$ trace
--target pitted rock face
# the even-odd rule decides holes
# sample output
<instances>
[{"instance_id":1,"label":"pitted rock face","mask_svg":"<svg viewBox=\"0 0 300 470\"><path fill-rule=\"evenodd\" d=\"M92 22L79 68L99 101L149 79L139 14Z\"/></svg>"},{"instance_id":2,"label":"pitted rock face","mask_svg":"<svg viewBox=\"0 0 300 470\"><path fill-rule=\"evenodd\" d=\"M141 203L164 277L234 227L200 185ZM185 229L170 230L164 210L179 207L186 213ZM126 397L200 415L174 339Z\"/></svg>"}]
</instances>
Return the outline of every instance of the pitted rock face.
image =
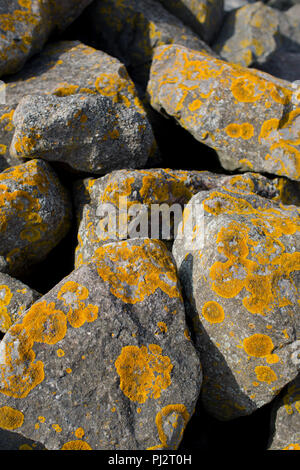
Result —
<instances>
[{"instance_id":1,"label":"pitted rock face","mask_svg":"<svg viewBox=\"0 0 300 470\"><path fill-rule=\"evenodd\" d=\"M207 52L216 55L205 42L200 39L191 29L170 13L156 0L96 0L88 7L83 16L88 30L99 48L107 51L112 55L117 57L123 62L139 83L146 86L154 48L161 45L177 43L195 50Z\"/></svg>"},{"instance_id":2,"label":"pitted rock face","mask_svg":"<svg viewBox=\"0 0 300 470\"><path fill-rule=\"evenodd\" d=\"M30 162L10 168L0 174L0 271L17 275L22 273L31 265L43 260L66 234L70 224L71 210L69 196L60 183L56 175L46 162L32 159Z\"/></svg>"},{"instance_id":3,"label":"pitted rock face","mask_svg":"<svg viewBox=\"0 0 300 470\"><path fill-rule=\"evenodd\" d=\"M272 411L271 424L270 428L271 430L271 436L269 444L269 450L300 450L300 374L296 379L289 384L283 393L281 397L275 400ZM298 352L300 349L298 346Z\"/></svg>"},{"instance_id":4,"label":"pitted rock face","mask_svg":"<svg viewBox=\"0 0 300 470\"><path fill-rule=\"evenodd\" d=\"M283 178L278 178L271 180L261 175L253 173L248 173L241 175L229 176L203 171L184 171L165 169L153 169L149 170L123 170L117 171L98 179L90 178L76 182L73 193L76 207L78 226L78 245L76 249L75 266L77 267L91 259L97 249L105 243L126 238L141 237L159 238L172 243L185 206L193 195L200 191L225 187L230 191L244 193L252 192L283 203L300 205L300 190L296 183ZM174 218L165 212L165 221L170 221L170 230L163 231L162 225L157 217L150 215L154 204L159 205L162 211L166 205L174 211Z\"/></svg>"},{"instance_id":5,"label":"pitted rock face","mask_svg":"<svg viewBox=\"0 0 300 470\"><path fill-rule=\"evenodd\" d=\"M162 110L174 118L199 141L215 149L219 156L222 166L229 170L238 169L269 173L284 176L299 181L300 167L299 125L300 113L298 87L256 70L250 70L233 64L229 64L204 54L176 45L157 47L154 57L148 89L153 107L158 111Z\"/></svg>"},{"instance_id":6,"label":"pitted rock face","mask_svg":"<svg viewBox=\"0 0 300 470\"><path fill-rule=\"evenodd\" d=\"M300 19L299 10L297 7L293 15L281 12L268 6L261 2L256 2L253 4L249 4L231 12L227 17L215 42L213 48L219 53L221 57L229 62L236 63L246 67L253 66L262 65L268 61L272 54L277 53L281 50L285 52L300 52Z\"/></svg>"},{"instance_id":7,"label":"pitted rock face","mask_svg":"<svg viewBox=\"0 0 300 470\"><path fill-rule=\"evenodd\" d=\"M132 105L122 93L118 95L98 95L94 96L82 95L75 95L63 97L47 96L29 96L22 99L14 114L15 133L11 144L10 153L15 157L42 158L51 161L56 161L65 163L74 170L98 174L104 174L110 171L124 167L129 168L142 167L146 164L148 157L155 151L155 142L151 127L145 113L138 100Z\"/></svg>"},{"instance_id":8,"label":"pitted rock face","mask_svg":"<svg viewBox=\"0 0 300 470\"><path fill-rule=\"evenodd\" d=\"M144 239L105 245L99 249L93 262L80 267L32 306L5 336L0 345L0 422L9 423L11 429L26 437L43 443L47 449L158 449L177 448L186 425L193 412L201 386L202 376L199 358L189 338L181 293L172 257L161 242Z\"/></svg>"},{"instance_id":9,"label":"pitted rock face","mask_svg":"<svg viewBox=\"0 0 300 470\"><path fill-rule=\"evenodd\" d=\"M179 18L200 36L206 43L210 43L213 38L219 29L223 18L223 0L210 1L208 0L159 0L164 6L169 11Z\"/></svg>"},{"instance_id":10,"label":"pitted rock face","mask_svg":"<svg viewBox=\"0 0 300 470\"><path fill-rule=\"evenodd\" d=\"M4 273L0 273L0 331L5 333L12 325L16 321L21 317L22 313L26 311L40 296L40 294L21 282Z\"/></svg>"},{"instance_id":11,"label":"pitted rock face","mask_svg":"<svg viewBox=\"0 0 300 470\"><path fill-rule=\"evenodd\" d=\"M300 334L298 295L300 259L299 246L299 210L294 206L284 206L251 193L233 192L224 188L220 190L200 193L191 199L184 213L184 221L191 217L192 205L200 204L204 211L201 226L192 226L197 232L204 228L204 239L202 245L191 249L179 237L174 241L173 252L186 296L186 308L194 327L193 332L200 354L204 377L202 400L207 410L220 419L229 419L249 414L272 400L279 391L297 375L299 367L292 356Z\"/></svg>"},{"instance_id":12,"label":"pitted rock face","mask_svg":"<svg viewBox=\"0 0 300 470\"><path fill-rule=\"evenodd\" d=\"M3 0L0 5L0 27L1 35L0 44L1 48L0 61L0 76L14 73L19 71L23 66L28 58L41 50L44 44L52 32L56 30L61 31L73 21L92 0L62 0L59 2L54 2L50 0Z\"/></svg>"},{"instance_id":13,"label":"pitted rock face","mask_svg":"<svg viewBox=\"0 0 300 470\"><path fill-rule=\"evenodd\" d=\"M0 151L0 169L20 163L20 159L10 155L9 150L15 129L13 122L14 111L23 97L27 95L54 95L60 98L79 94L91 97L97 95L109 97L115 102L123 103L124 107L134 108L143 115L145 114L136 93L134 85L130 79L124 66L116 59L100 51L76 41L63 41L48 45L41 54L29 61L21 72L9 78L6 87L6 105L0 105L0 136L1 140Z\"/></svg>"}]
</instances>

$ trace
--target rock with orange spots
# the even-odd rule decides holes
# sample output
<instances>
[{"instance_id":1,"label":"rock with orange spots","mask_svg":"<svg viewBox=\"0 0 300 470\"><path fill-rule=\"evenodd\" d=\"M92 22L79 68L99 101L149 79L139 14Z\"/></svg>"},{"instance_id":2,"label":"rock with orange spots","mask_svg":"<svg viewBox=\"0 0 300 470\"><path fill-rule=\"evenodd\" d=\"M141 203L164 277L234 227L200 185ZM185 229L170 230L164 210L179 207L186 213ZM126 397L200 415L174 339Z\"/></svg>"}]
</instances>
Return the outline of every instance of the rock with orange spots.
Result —
<instances>
[{"instance_id":1,"label":"rock with orange spots","mask_svg":"<svg viewBox=\"0 0 300 470\"><path fill-rule=\"evenodd\" d=\"M20 158L10 155L9 150L14 132L13 118L15 109L22 98L27 95L54 95L60 98L67 96L80 94L90 96L98 95L110 97L114 102L123 103L124 107L136 106L142 113L142 106L139 100L133 83L130 79L124 66L116 59L103 52L76 41L62 41L55 43L49 44L40 54L31 59L19 73L12 76L6 80L6 105L0 105L0 169L21 163Z\"/></svg>"},{"instance_id":2,"label":"rock with orange spots","mask_svg":"<svg viewBox=\"0 0 300 470\"><path fill-rule=\"evenodd\" d=\"M0 56L0 76L14 73L20 70L23 66L28 58L40 51L51 33L56 32L60 32L70 24L92 0L60 0L58 3L51 0L3 0L0 5L0 47L1 51Z\"/></svg>"},{"instance_id":3,"label":"rock with orange spots","mask_svg":"<svg viewBox=\"0 0 300 470\"><path fill-rule=\"evenodd\" d=\"M4 273L0 273L0 331L5 333L20 316L25 311L40 297L40 294L18 280Z\"/></svg>"},{"instance_id":4,"label":"rock with orange spots","mask_svg":"<svg viewBox=\"0 0 300 470\"><path fill-rule=\"evenodd\" d=\"M73 189L79 227L75 263L76 267L92 258L96 249L105 243L126 238L141 237L159 238L164 240L169 246L172 242L182 215L182 210L192 196L200 191L225 187L230 191L246 194L250 192L289 204L295 204L300 205L300 191L298 183L282 178L275 178L271 180L260 174L250 173L232 176L217 174L206 171L184 171L165 169L152 169L148 170L120 170L109 174L101 178L89 178L77 181ZM159 220L159 210L164 216L164 227Z\"/></svg>"},{"instance_id":5,"label":"rock with orange spots","mask_svg":"<svg viewBox=\"0 0 300 470\"><path fill-rule=\"evenodd\" d=\"M300 374L295 380L290 383L280 396L275 400L271 418L269 450L300 450ZM300 352L300 348L298 345L298 353Z\"/></svg>"},{"instance_id":6,"label":"rock with orange spots","mask_svg":"<svg viewBox=\"0 0 300 470\"><path fill-rule=\"evenodd\" d=\"M197 36L191 29L170 13L157 0L96 0L84 11L78 27L85 28L88 42L94 44L99 48L118 58L124 63L135 80L146 87L154 48L161 45L177 43L195 50L205 51L215 55L208 45ZM170 4L169 0L166 4Z\"/></svg>"},{"instance_id":7,"label":"rock with orange spots","mask_svg":"<svg viewBox=\"0 0 300 470\"><path fill-rule=\"evenodd\" d=\"M69 195L59 181L55 173L47 163L40 160L32 160L24 164L9 168L0 174L0 271L16 275L23 273L29 269L31 265L43 260L67 233L70 224L71 210Z\"/></svg>"},{"instance_id":8,"label":"rock with orange spots","mask_svg":"<svg viewBox=\"0 0 300 470\"><path fill-rule=\"evenodd\" d=\"M148 239L138 239L104 245L99 248L93 261L78 268L34 304L8 331L0 344L0 423L26 437L42 443L49 450L98 450L172 449L178 446L187 423L193 413L202 382L202 374L199 357L189 337L181 292L173 259L162 242Z\"/></svg>"},{"instance_id":9,"label":"rock with orange spots","mask_svg":"<svg viewBox=\"0 0 300 470\"><path fill-rule=\"evenodd\" d=\"M216 0L212 1L208 0L202 0L198 1L190 0L158 0L163 4L166 9L179 18L200 36L206 43L210 43L219 29L221 25L223 17L223 8L224 4L223 0Z\"/></svg>"},{"instance_id":10,"label":"rock with orange spots","mask_svg":"<svg viewBox=\"0 0 300 470\"><path fill-rule=\"evenodd\" d=\"M294 180L300 181L300 147L299 132L300 104L299 87L288 82L275 78L260 71L244 68L235 64L231 64L181 46L171 45L157 48L153 60L148 88L152 106L158 111L162 111L173 117L199 141L215 149L223 167L229 170L240 169L286 176Z\"/></svg>"},{"instance_id":11,"label":"rock with orange spots","mask_svg":"<svg viewBox=\"0 0 300 470\"><path fill-rule=\"evenodd\" d=\"M213 47L220 55L225 60L239 64L245 67L263 65L275 53L282 51L283 54L287 52L300 52L300 16L299 11L300 5L293 7L297 10L293 14L285 13L270 7L259 1L242 7L233 11L227 16Z\"/></svg>"},{"instance_id":12,"label":"rock with orange spots","mask_svg":"<svg viewBox=\"0 0 300 470\"><path fill-rule=\"evenodd\" d=\"M295 348L299 342L300 329L299 316L299 275L300 265L299 210L293 205L285 206L252 193L237 191L224 188L218 190L201 192L191 199L185 210L183 218L185 231L180 229L173 245L173 251L186 297L186 309L193 325L193 334L200 354L204 378L202 390L202 401L208 411L218 418L224 420L250 414L273 399L280 390L296 376L299 370L299 364L293 360ZM198 225L194 222L197 212L202 216Z\"/></svg>"}]
</instances>

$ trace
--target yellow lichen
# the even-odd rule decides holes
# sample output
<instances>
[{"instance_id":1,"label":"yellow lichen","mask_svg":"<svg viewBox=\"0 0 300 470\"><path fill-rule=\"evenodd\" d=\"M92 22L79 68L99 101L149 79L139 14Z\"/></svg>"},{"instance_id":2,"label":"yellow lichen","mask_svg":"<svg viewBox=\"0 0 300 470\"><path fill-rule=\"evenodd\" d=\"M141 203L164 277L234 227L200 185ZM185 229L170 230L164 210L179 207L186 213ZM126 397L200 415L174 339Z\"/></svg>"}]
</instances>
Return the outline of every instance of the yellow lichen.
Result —
<instances>
[{"instance_id":1,"label":"yellow lichen","mask_svg":"<svg viewBox=\"0 0 300 470\"><path fill-rule=\"evenodd\" d=\"M75 441L70 441L66 443L62 446L61 450L80 450L78 451L87 450L92 450L92 449L88 443L84 441L80 440L73 440Z\"/></svg>"},{"instance_id":2,"label":"yellow lichen","mask_svg":"<svg viewBox=\"0 0 300 470\"><path fill-rule=\"evenodd\" d=\"M0 407L0 427L7 430L13 430L18 428L22 426L23 425L24 417L23 413L16 409L6 406L3 407Z\"/></svg>"},{"instance_id":3,"label":"yellow lichen","mask_svg":"<svg viewBox=\"0 0 300 470\"><path fill-rule=\"evenodd\" d=\"M202 309L202 314L207 321L211 323L220 323L224 321L225 317L224 309L223 308L218 302L214 301L209 301L204 304L204 305Z\"/></svg>"}]
</instances>

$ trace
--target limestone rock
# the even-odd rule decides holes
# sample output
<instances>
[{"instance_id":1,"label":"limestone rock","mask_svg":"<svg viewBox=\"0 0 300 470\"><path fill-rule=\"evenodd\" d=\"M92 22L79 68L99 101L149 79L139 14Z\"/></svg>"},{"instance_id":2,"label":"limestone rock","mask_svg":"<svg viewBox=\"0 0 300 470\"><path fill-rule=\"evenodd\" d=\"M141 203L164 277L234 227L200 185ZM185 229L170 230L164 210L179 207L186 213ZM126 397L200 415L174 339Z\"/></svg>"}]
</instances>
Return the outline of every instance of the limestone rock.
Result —
<instances>
[{"instance_id":1,"label":"limestone rock","mask_svg":"<svg viewBox=\"0 0 300 470\"><path fill-rule=\"evenodd\" d=\"M297 376L300 365L293 360L294 349L299 342L300 332L298 294L300 261L299 244L299 210L294 206L284 206L250 192L237 192L224 188L219 190L200 192L190 200L184 214L185 223L193 216L193 207L204 210L201 224L197 226L191 220L194 238L201 243L189 245L187 236L179 238L180 230L173 246L173 252L186 298L186 310L193 326L192 336L200 352L204 380L201 394L203 404L210 413L222 420L230 419L249 414L271 401L282 388Z\"/></svg>"},{"instance_id":2,"label":"limestone rock","mask_svg":"<svg viewBox=\"0 0 300 470\"><path fill-rule=\"evenodd\" d=\"M271 425L271 429L272 435L269 444L269 450L300 450L300 375L288 385L282 396L276 399L272 412ZM298 347L298 351L300 351L300 347Z\"/></svg>"},{"instance_id":3,"label":"limestone rock","mask_svg":"<svg viewBox=\"0 0 300 470\"><path fill-rule=\"evenodd\" d=\"M208 45L204 42L177 18L170 13L156 0L111 0L95 0L86 10L81 21L88 31L90 42L114 56L119 58L126 66L129 72L141 85L146 86L154 48L161 45L174 43L183 45L195 50L205 51L215 55Z\"/></svg>"},{"instance_id":4,"label":"limestone rock","mask_svg":"<svg viewBox=\"0 0 300 470\"><path fill-rule=\"evenodd\" d=\"M255 3L244 6L228 14L213 47L220 55L225 60L247 67L252 66L256 67L265 64L272 55L281 51L283 55L287 52L294 53L300 53L300 5L294 7L295 11L291 14L282 12L272 8L259 1Z\"/></svg>"},{"instance_id":5,"label":"limestone rock","mask_svg":"<svg viewBox=\"0 0 300 470\"><path fill-rule=\"evenodd\" d=\"M14 73L19 71L23 66L28 58L41 50L44 44L52 32L56 30L61 31L73 21L92 0L62 0L54 2L50 0L2 0L0 4L0 29L1 33L0 40L0 76Z\"/></svg>"},{"instance_id":6,"label":"limestone rock","mask_svg":"<svg viewBox=\"0 0 300 470\"><path fill-rule=\"evenodd\" d=\"M32 160L26 163L6 170L0 174L0 271L17 275L24 272L33 264L43 260L66 234L69 228L71 211L69 197L66 191L60 183L56 175L46 162L38 160Z\"/></svg>"},{"instance_id":7,"label":"limestone rock","mask_svg":"<svg viewBox=\"0 0 300 470\"><path fill-rule=\"evenodd\" d=\"M169 245L173 241L177 226L172 218L167 215L170 225L170 231L163 232L162 227L151 218L151 208L154 204L174 209L174 217L178 217L192 196L201 191L226 187L230 191L244 193L251 192L287 204L295 204L300 205L300 188L296 183L283 178L278 178L271 180L261 175L252 173L230 176L216 174L206 171L185 171L165 169L151 169L149 170L123 170L117 171L98 179L90 178L76 182L73 193L75 202L78 222L78 245L76 249L75 266L77 267L92 258L96 249L107 242L125 238L146 237L155 238L155 233ZM140 204L139 212L135 210L133 206ZM125 234L123 228L119 227L119 221L127 230ZM137 227L138 223L143 223L143 228ZM180 205L175 209L176 204Z\"/></svg>"},{"instance_id":8,"label":"limestone rock","mask_svg":"<svg viewBox=\"0 0 300 470\"><path fill-rule=\"evenodd\" d=\"M163 111L174 118L199 141L215 149L223 167L229 170L240 169L286 176L299 182L300 149L299 144L299 87L256 70L252 70L222 61L177 45L157 47L154 57L148 87L152 106L159 111Z\"/></svg>"},{"instance_id":9,"label":"limestone rock","mask_svg":"<svg viewBox=\"0 0 300 470\"><path fill-rule=\"evenodd\" d=\"M101 247L92 263L83 265L67 277L31 307L15 325L7 332L0 345L0 423L6 422L19 434L42 443L49 449L79 450L102 449L132 450L177 448L186 425L194 409L201 385L202 375L198 356L188 334L182 298L172 257L161 242L144 239L108 244Z\"/></svg>"},{"instance_id":10,"label":"limestone rock","mask_svg":"<svg viewBox=\"0 0 300 470\"><path fill-rule=\"evenodd\" d=\"M0 331L5 333L21 316L40 296L40 294L19 281L6 274L0 272Z\"/></svg>"},{"instance_id":11,"label":"limestone rock","mask_svg":"<svg viewBox=\"0 0 300 470\"><path fill-rule=\"evenodd\" d=\"M163 4L166 9L179 18L200 36L206 43L210 43L214 36L218 31L221 25L223 17L223 0L214 0L216 1L204 0L197 1L189 0L158 0Z\"/></svg>"}]
</instances>

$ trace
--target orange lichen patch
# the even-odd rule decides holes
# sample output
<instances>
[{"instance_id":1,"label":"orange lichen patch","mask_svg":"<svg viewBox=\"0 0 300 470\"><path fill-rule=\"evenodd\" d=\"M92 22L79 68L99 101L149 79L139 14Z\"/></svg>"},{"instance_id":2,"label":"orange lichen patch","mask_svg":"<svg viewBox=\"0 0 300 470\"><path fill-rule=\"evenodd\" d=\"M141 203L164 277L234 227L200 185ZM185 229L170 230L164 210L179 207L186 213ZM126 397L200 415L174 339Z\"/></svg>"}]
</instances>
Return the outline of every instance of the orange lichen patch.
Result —
<instances>
[{"instance_id":1,"label":"orange lichen patch","mask_svg":"<svg viewBox=\"0 0 300 470\"><path fill-rule=\"evenodd\" d=\"M180 425L180 431L178 434L177 441L174 447L175 450L182 437L186 426L189 420L190 416L184 404L172 404L168 405L158 412L155 419L158 433L161 444L147 449L147 450L164 449L169 448L168 441L168 437L171 429L175 429Z\"/></svg>"},{"instance_id":2,"label":"orange lichen patch","mask_svg":"<svg viewBox=\"0 0 300 470\"><path fill-rule=\"evenodd\" d=\"M0 285L0 327L3 331L7 331L9 329L12 324L12 320L9 314L8 308L7 308L10 303L13 296L13 295L9 287L5 285Z\"/></svg>"},{"instance_id":3,"label":"orange lichen patch","mask_svg":"<svg viewBox=\"0 0 300 470\"><path fill-rule=\"evenodd\" d=\"M275 373L270 367L266 366L257 366L255 369L255 371L257 378L260 382L265 382L269 384L277 380L277 377Z\"/></svg>"},{"instance_id":4,"label":"orange lichen patch","mask_svg":"<svg viewBox=\"0 0 300 470\"><path fill-rule=\"evenodd\" d=\"M35 149L37 142L41 137L41 135L37 133L33 130L31 130L31 135L29 136L26 135L22 136L18 136L14 142L14 149L17 155L32 155Z\"/></svg>"},{"instance_id":5,"label":"orange lichen patch","mask_svg":"<svg viewBox=\"0 0 300 470\"><path fill-rule=\"evenodd\" d=\"M38 419L40 423L45 423L46 419L45 417L41 416L39 416Z\"/></svg>"},{"instance_id":6,"label":"orange lichen patch","mask_svg":"<svg viewBox=\"0 0 300 470\"><path fill-rule=\"evenodd\" d=\"M9 331L6 336L6 341L1 344L3 361L0 365L0 377L1 387L0 392L6 395L16 398L25 398L31 390L44 380L44 369L42 361L35 362L35 354L32 349L34 342L27 334L26 330L22 324L15 324Z\"/></svg>"},{"instance_id":7,"label":"orange lichen patch","mask_svg":"<svg viewBox=\"0 0 300 470\"><path fill-rule=\"evenodd\" d=\"M33 450L33 449L30 445L26 444L21 444L23 445L19 446L19 450Z\"/></svg>"},{"instance_id":8,"label":"orange lichen patch","mask_svg":"<svg viewBox=\"0 0 300 470\"><path fill-rule=\"evenodd\" d=\"M233 123L231 124L230 124L224 129L225 131L230 137L235 138L241 138L245 140L247 140L254 136L254 128L252 124L246 123L241 124Z\"/></svg>"},{"instance_id":9,"label":"orange lichen patch","mask_svg":"<svg viewBox=\"0 0 300 470\"><path fill-rule=\"evenodd\" d=\"M77 428L74 434L75 434L76 438L79 438L80 439L84 437L85 433L83 428L79 427L80 428Z\"/></svg>"},{"instance_id":10,"label":"orange lichen patch","mask_svg":"<svg viewBox=\"0 0 300 470\"><path fill-rule=\"evenodd\" d=\"M245 352L249 355L255 357L265 357L270 355L274 349L274 345L271 338L267 335L261 334L256 334L244 339L243 344Z\"/></svg>"},{"instance_id":11,"label":"orange lichen patch","mask_svg":"<svg viewBox=\"0 0 300 470\"><path fill-rule=\"evenodd\" d=\"M229 179L231 180L226 184L225 190L241 194L250 194L254 192L255 191L255 187L254 182L249 176L243 175L236 175Z\"/></svg>"},{"instance_id":12,"label":"orange lichen patch","mask_svg":"<svg viewBox=\"0 0 300 470\"><path fill-rule=\"evenodd\" d=\"M70 368L66 368L66 372L69 374L73 373L72 372L72 369Z\"/></svg>"},{"instance_id":13,"label":"orange lichen patch","mask_svg":"<svg viewBox=\"0 0 300 470\"><path fill-rule=\"evenodd\" d=\"M225 317L224 309L223 308L218 302L214 301L209 301L204 304L204 305L202 309L202 314L207 321L211 323L220 323L224 321Z\"/></svg>"},{"instance_id":14,"label":"orange lichen patch","mask_svg":"<svg viewBox=\"0 0 300 470\"><path fill-rule=\"evenodd\" d=\"M63 350L62 349L58 349L57 352L57 356L59 357L63 357L65 354Z\"/></svg>"},{"instance_id":15,"label":"orange lichen patch","mask_svg":"<svg viewBox=\"0 0 300 470\"><path fill-rule=\"evenodd\" d=\"M191 338L188 330L186 328L184 331L184 335L188 341L191 341Z\"/></svg>"},{"instance_id":16,"label":"orange lichen patch","mask_svg":"<svg viewBox=\"0 0 300 470\"><path fill-rule=\"evenodd\" d=\"M294 443L296 444L292 443L287 446L281 449L284 450L300 450L300 444L296 443Z\"/></svg>"},{"instance_id":17,"label":"orange lichen patch","mask_svg":"<svg viewBox=\"0 0 300 470\"><path fill-rule=\"evenodd\" d=\"M166 333L168 330L167 326L165 322L158 322L157 325L160 330L161 333Z\"/></svg>"},{"instance_id":18,"label":"orange lichen patch","mask_svg":"<svg viewBox=\"0 0 300 470\"><path fill-rule=\"evenodd\" d=\"M171 298L181 298L181 293L178 286L176 269L164 247L163 242L156 241L160 246L161 249L153 250L150 245L150 240L145 240L142 245L128 246L128 242L122 242L115 245L107 245L96 250L94 260L97 266L97 270L100 277L105 281L109 282L111 286L110 290L112 294L121 299L125 302L133 304L141 302L148 296L152 294L159 288Z\"/></svg>"},{"instance_id":19,"label":"orange lichen patch","mask_svg":"<svg viewBox=\"0 0 300 470\"><path fill-rule=\"evenodd\" d=\"M270 141L270 139L274 138L273 134L278 128L280 123L280 119L273 118L272 119L265 121L262 125L260 133L258 139L260 143L264 140L266 140Z\"/></svg>"},{"instance_id":20,"label":"orange lichen patch","mask_svg":"<svg viewBox=\"0 0 300 470\"><path fill-rule=\"evenodd\" d=\"M85 450L92 450L92 449L88 443L84 441L80 440L73 440L75 441L70 441L66 443L62 446L61 450L80 450L78 451Z\"/></svg>"},{"instance_id":21,"label":"orange lichen patch","mask_svg":"<svg viewBox=\"0 0 300 470\"><path fill-rule=\"evenodd\" d=\"M56 432L58 433L62 432L62 428L57 424L53 424L52 427L55 431Z\"/></svg>"},{"instance_id":22,"label":"orange lichen patch","mask_svg":"<svg viewBox=\"0 0 300 470\"><path fill-rule=\"evenodd\" d=\"M54 90L53 94L59 97L62 97L72 95L76 93L79 87L80 86L73 85L66 83L64 83Z\"/></svg>"},{"instance_id":23,"label":"orange lichen patch","mask_svg":"<svg viewBox=\"0 0 300 470\"><path fill-rule=\"evenodd\" d=\"M297 411L300 415L300 387L296 387L296 385L294 384L288 386L287 393L284 395L283 400L284 405L286 413L290 415L294 413L294 411Z\"/></svg>"},{"instance_id":24,"label":"orange lichen patch","mask_svg":"<svg viewBox=\"0 0 300 470\"><path fill-rule=\"evenodd\" d=\"M16 409L6 406L2 407L0 407L0 428L2 428L8 430L13 430L18 428L22 426L23 425L24 417L23 413Z\"/></svg>"},{"instance_id":25,"label":"orange lichen patch","mask_svg":"<svg viewBox=\"0 0 300 470\"><path fill-rule=\"evenodd\" d=\"M88 289L84 286L72 281L67 281L62 287L57 295L58 299L62 300L65 306L69 306L69 310L67 314L67 318L72 327L77 328L81 327L85 322L91 322L95 321L98 317L98 306L86 304L86 300L88 299L89 293Z\"/></svg>"},{"instance_id":26,"label":"orange lichen patch","mask_svg":"<svg viewBox=\"0 0 300 470\"><path fill-rule=\"evenodd\" d=\"M160 346L153 344L148 345L149 353L146 346L129 346L123 347L120 355L115 362L115 366L120 379L120 387L124 394L132 401L140 403L145 403L148 398L152 398L156 399L161 396L161 392L170 386L171 382L170 374L173 367L168 356L161 356L162 350Z\"/></svg>"},{"instance_id":27,"label":"orange lichen patch","mask_svg":"<svg viewBox=\"0 0 300 470\"><path fill-rule=\"evenodd\" d=\"M33 305L23 319L23 325L29 338L36 342L40 342L52 345L57 343L65 337L67 330L67 323L65 314L61 311L55 309L55 304L54 302L47 304L46 300Z\"/></svg>"}]
</instances>

